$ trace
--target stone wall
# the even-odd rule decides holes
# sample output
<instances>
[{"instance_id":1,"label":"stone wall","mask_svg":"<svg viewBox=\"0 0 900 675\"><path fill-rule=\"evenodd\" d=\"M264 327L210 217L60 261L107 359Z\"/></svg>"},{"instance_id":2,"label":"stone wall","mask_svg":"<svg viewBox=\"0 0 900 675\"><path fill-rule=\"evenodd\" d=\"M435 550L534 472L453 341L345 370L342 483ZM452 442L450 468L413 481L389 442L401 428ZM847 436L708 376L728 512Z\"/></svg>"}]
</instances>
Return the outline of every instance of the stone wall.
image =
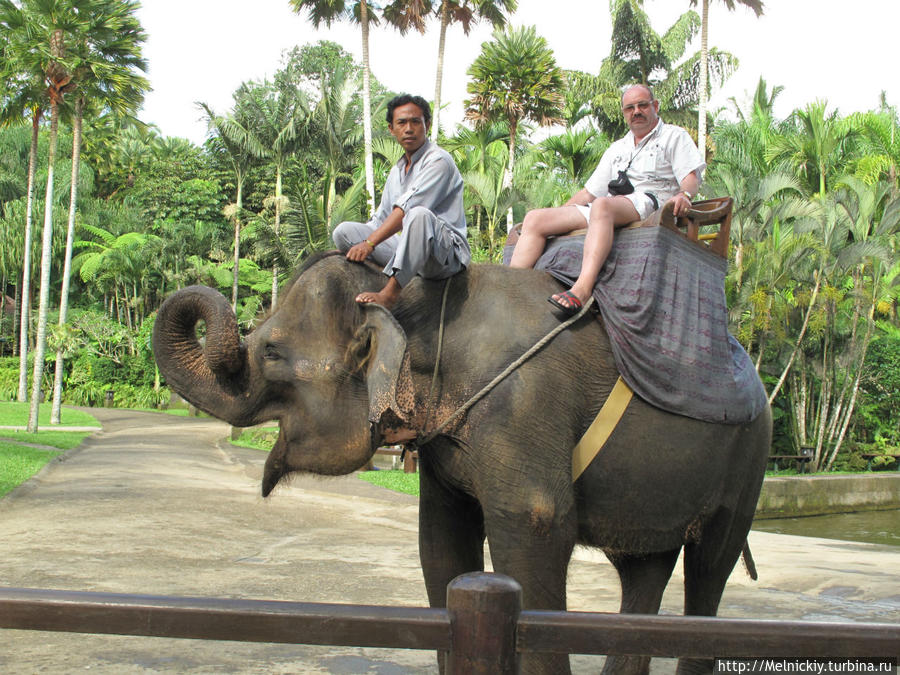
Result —
<instances>
[{"instance_id":1,"label":"stone wall","mask_svg":"<svg viewBox=\"0 0 900 675\"><path fill-rule=\"evenodd\" d=\"M886 472L850 475L767 477L764 482L757 508L756 518L792 517L875 510L900 509L900 472Z\"/></svg>"}]
</instances>

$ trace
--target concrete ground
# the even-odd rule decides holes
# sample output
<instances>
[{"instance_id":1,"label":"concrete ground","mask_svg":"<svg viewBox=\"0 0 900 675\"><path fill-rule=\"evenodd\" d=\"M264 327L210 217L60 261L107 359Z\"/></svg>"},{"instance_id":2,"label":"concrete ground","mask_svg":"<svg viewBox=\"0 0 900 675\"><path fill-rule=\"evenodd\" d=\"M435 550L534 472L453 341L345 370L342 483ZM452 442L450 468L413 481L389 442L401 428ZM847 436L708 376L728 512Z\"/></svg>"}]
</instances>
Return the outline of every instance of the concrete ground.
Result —
<instances>
[{"instance_id":1,"label":"concrete ground","mask_svg":"<svg viewBox=\"0 0 900 675\"><path fill-rule=\"evenodd\" d=\"M416 606L427 604L417 553L417 499L367 484L356 477L296 479L264 501L259 494L264 453L232 446L226 439L230 428L218 421L114 410L94 410L104 427L78 449L65 454L0 502L0 586L127 593ZM236 643L0 630L0 672L8 674L93 672L107 674L144 673L437 673L433 653L417 651ZM753 583L739 565L727 586L719 616L763 619L900 623L900 548L753 532L750 539L760 578ZM617 611L619 597L616 573L600 554L578 548L569 570L569 606L572 610ZM681 614L681 574L677 571L663 601L663 613ZM574 673L596 673L602 665L602 657L573 656ZM674 673L673 660L657 659L651 673Z\"/></svg>"}]
</instances>

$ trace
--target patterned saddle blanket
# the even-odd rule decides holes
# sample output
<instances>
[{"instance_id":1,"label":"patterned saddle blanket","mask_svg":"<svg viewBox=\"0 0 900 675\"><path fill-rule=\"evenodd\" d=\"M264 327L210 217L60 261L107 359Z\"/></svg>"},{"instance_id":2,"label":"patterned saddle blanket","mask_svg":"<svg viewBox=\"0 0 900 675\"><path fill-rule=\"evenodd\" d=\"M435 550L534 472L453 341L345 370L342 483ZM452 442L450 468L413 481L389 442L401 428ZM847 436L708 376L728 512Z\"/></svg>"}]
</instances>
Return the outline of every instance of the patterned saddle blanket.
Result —
<instances>
[{"instance_id":1,"label":"patterned saddle blanket","mask_svg":"<svg viewBox=\"0 0 900 675\"><path fill-rule=\"evenodd\" d=\"M599 276L593 292L608 333L620 375L636 394L651 404L669 412L716 423L741 424L756 418L768 404L765 391L747 352L728 331L724 283L728 262L662 226L616 230L613 248ZM534 268L543 269L569 287L580 273L584 235L552 238ZM513 247L504 250L504 263L508 263Z\"/></svg>"}]
</instances>

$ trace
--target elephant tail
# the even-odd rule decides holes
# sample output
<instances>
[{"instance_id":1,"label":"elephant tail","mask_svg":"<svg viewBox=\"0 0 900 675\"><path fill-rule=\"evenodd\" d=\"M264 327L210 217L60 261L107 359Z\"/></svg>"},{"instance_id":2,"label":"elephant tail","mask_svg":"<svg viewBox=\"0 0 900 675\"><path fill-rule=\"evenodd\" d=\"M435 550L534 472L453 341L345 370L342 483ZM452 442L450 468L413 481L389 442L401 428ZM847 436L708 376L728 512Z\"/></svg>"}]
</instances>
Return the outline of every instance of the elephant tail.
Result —
<instances>
[{"instance_id":1,"label":"elephant tail","mask_svg":"<svg viewBox=\"0 0 900 675\"><path fill-rule=\"evenodd\" d=\"M757 569L756 568L749 545L749 541L745 540L742 551L741 557L747 572L750 578L755 581L758 579Z\"/></svg>"}]
</instances>

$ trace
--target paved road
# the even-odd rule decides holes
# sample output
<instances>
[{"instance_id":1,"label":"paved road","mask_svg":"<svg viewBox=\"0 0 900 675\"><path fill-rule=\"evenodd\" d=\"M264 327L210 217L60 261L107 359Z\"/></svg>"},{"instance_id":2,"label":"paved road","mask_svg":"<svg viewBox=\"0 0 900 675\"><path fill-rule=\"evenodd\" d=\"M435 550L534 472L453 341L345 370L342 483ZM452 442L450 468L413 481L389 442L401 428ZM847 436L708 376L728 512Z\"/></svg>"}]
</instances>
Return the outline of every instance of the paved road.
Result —
<instances>
[{"instance_id":1,"label":"paved road","mask_svg":"<svg viewBox=\"0 0 900 675\"><path fill-rule=\"evenodd\" d=\"M377 488L353 476L332 479L302 478L280 488L266 501L259 496L264 453L233 447L225 440L230 429L220 422L105 409L92 411L103 422L103 430L0 501L0 585L11 587L326 602L425 606L426 597L417 558L417 499ZM0 672L13 674L90 672L107 674L140 673L436 673L431 652L235 643L0 630ZM720 616L772 619L841 620L900 623L900 548L752 532L751 540L761 580L752 583L738 567L727 587ZM570 569L570 609L615 611L619 600L615 573L601 556L579 548ZM680 614L681 590L678 572L664 598L663 611ZM572 663L575 673L595 673L603 662L600 657L575 656ZM673 660L655 660L651 673L673 672Z\"/></svg>"}]
</instances>

